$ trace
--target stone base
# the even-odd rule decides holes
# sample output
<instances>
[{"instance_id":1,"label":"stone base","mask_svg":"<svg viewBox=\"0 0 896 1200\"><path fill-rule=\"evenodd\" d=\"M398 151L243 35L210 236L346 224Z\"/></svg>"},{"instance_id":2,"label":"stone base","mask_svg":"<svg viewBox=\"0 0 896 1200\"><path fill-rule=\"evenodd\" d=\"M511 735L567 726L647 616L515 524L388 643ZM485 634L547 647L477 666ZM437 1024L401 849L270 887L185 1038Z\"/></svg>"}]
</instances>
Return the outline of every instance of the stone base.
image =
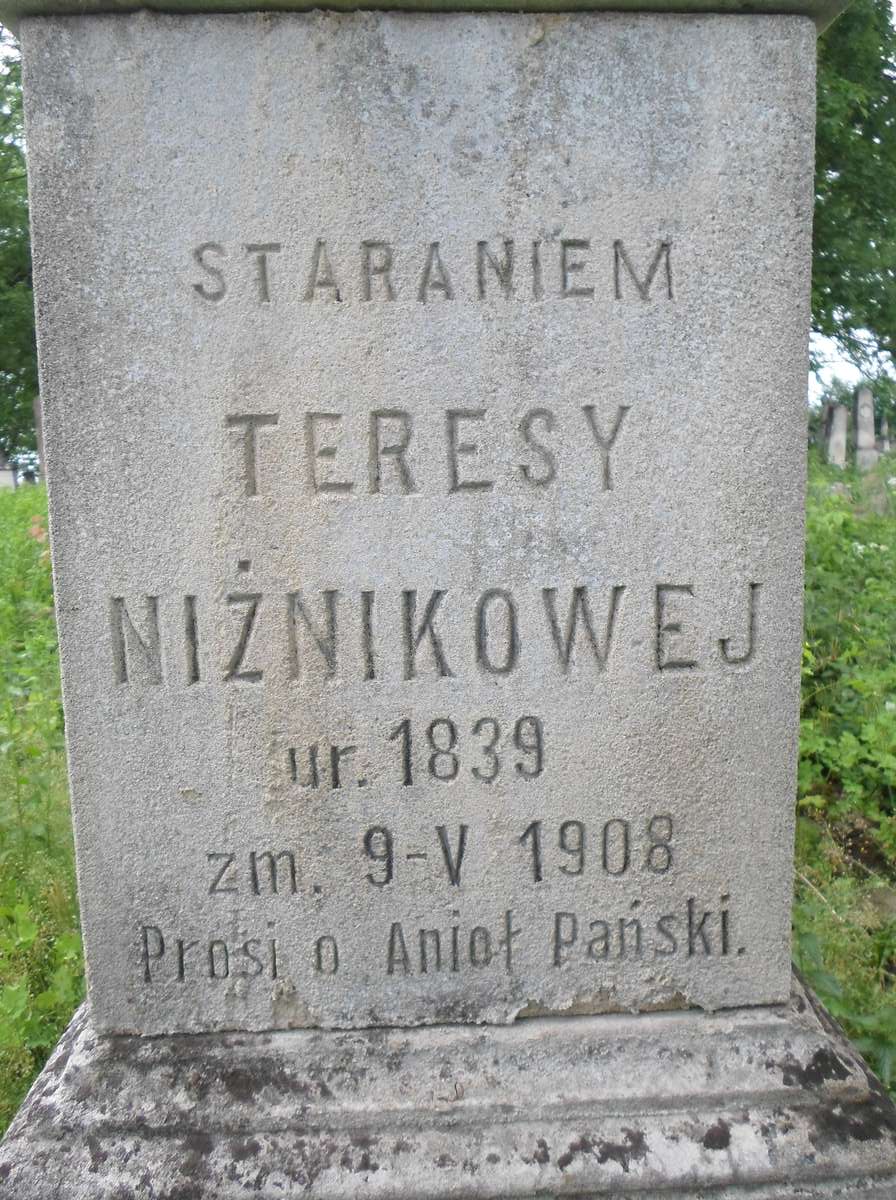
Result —
<instances>
[{"instance_id":1,"label":"stone base","mask_svg":"<svg viewBox=\"0 0 896 1200\"><path fill-rule=\"evenodd\" d=\"M96 1038L85 1010L80 1011L33 1088L0 1149L0 1194L19 1200L222 1200L302 1196L407 1198L588 1196L773 1200L892 1200L896 1195L896 1108L816 1002L796 983L790 1005L706 1014L691 1013L531 1019L506 1028L442 1027L331 1032Z\"/></svg>"},{"instance_id":2,"label":"stone base","mask_svg":"<svg viewBox=\"0 0 896 1200\"><path fill-rule=\"evenodd\" d=\"M879 452L875 449L856 449L856 466L858 471L865 473L874 469L879 461Z\"/></svg>"}]
</instances>

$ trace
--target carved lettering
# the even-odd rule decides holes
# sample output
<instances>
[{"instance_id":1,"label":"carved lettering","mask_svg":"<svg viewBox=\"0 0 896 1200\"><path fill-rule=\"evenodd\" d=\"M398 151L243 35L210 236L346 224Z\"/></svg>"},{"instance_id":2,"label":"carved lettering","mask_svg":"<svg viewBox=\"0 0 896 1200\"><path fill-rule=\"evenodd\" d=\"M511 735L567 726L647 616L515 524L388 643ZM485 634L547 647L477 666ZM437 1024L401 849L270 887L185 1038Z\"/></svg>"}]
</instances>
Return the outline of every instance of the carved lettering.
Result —
<instances>
[{"instance_id":1,"label":"carved lettering","mask_svg":"<svg viewBox=\"0 0 896 1200\"><path fill-rule=\"evenodd\" d=\"M562 239L561 244L561 296L565 298L582 298L593 299L595 292L594 286L585 286L572 284L569 278L573 275L577 275L585 269L586 263L582 260L571 257L576 253L589 251L591 244L589 239Z\"/></svg>"},{"instance_id":2,"label":"carved lettering","mask_svg":"<svg viewBox=\"0 0 896 1200\"><path fill-rule=\"evenodd\" d=\"M418 300L423 303L427 302L430 292L438 292L447 300L454 300L454 293L450 277L440 257L440 243L436 241L430 244L423 270L418 291Z\"/></svg>"},{"instance_id":3,"label":"carved lettering","mask_svg":"<svg viewBox=\"0 0 896 1200\"><path fill-rule=\"evenodd\" d=\"M598 671L605 670L611 648L616 619L622 595L625 589L622 584L611 588L610 600L603 643L599 644L595 631L587 587L579 586L573 588L564 628L562 633L556 607L557 588L542 588L542 593L552 639L562 670L567 674L572 666L577 640L577 633L580 623L584 627L585 635Z\"/></svg>"},{"instance_id":4,"label":"carved lettering","mask_svg":"<svg viewBox=\"0 0 896 1200\"><path fill-rule=\"evenodd\" d=\"M324 661L326 669L325 678L334 678L337 668L337 603L340 593L336 590L325 590L322 594L325 608L323 629L313 620L306 607L301 592L290 593L287 598L288 608L288 631L290 678L297 679L302 677L302 662L299 650L299 621L310 636L315 646Z\"/></svg>"},{"instance_id":5,"label":"carved lettering","mask_svg":"<svg viewBox=\"0 0 896 1200\"><path fill-rule=\"evenodd\" d=\"M425 638L428 638L438 676L449 677L454 675L446 661L442 642L433 624L436 613L446 593L440 589L432 592L426 605L422 619L417 626L417 590L406 590L402 592L404 660L404 678L408 680L417 677L417 652Z\"/></svg>"},{"instance_id":6,"label":"carved lettering","mask_svg":"<svg viewBox=\"0 0 896 1200\"><path fill-rule=\"evenodd\" d=\"M519 468L524 478L530 483L538 487L545 486L553 482L557 474L556 454L534 436L532 427L537 423L543 424L548 433L553 432L556 426L556 418L551 410L543 408L528 411L521 421L520 430L524 440L537 454L543 465L542 471L538 474L528 464L520 464Z\"/></svg>"},{"instance_id":7,"label":"carved lettering","mask_svg":"<svg viewBox=\"0 0 896 1200\"><path fill-rule=\"evenodd\" d=\"M279 422L279 415L275 413L252 414L248 413L228 414L225 423L228 428L241 430L242 436L241 440L242 458L242 478L244 495L252 497L258 494L257 446L257 430L264 427L276 426Z\"/></svg>"},{"instance_id":8,"label":"carved lettering","mask_svg":"<svg viewBox=\"0 0 896 1200\"><path fill-rule=\"evenodd\" d=\"M723 638L719 640L719 646L723 660L730 665L739 665L749 663L754 655L755 645L756 612L760 587L759 583L750 583L749 587L748 604L747 635L745 648L741 654L733 653L731 649L733 638Z\"/></svg>"},{"instance_id":9,"label":"carved lettering","mask_svg":"<svg viewBox=\"0 0 896 1200\"><path fill-rule=\"evenodd\" d=\"M270 303L270 286L268 260L268 256L280 252L282 248L280 243L273 242L269 243L251 243L244 246L246 253L255 254L259 301L265 304Z\"/></svg>"},{"instance_id":10,"label":"carved lettering","mask_svg":"<svg viewBox=\"0 0 896 1200\"><path fill-rule=\"evenodd\" d=\"M622 266L634 284L639 298L647 301L650 297L650 290L662 264L664 265L664 277L668 299L673 299L671 259L671 242L666 241L659 244L649 265L642 281L639 277L622 242L618 239L614 244L614 286L616 300L622 299Z\"/></svg>"},{"instance_id":11,"label":"carved lettering","mask_svg":"<svg viewBox=\"0 0 896 1200\"><path fill-rule=\"evenodd\" d=\"M225 852L208 852L206 856L210 863L224 860L222 865L218 869L209 887L209 895L234 893L238 892L238 885L229 883L224 885L224 877L232 870L236 858L236 854Z\"/></svg>"},{"instance_id":12,"label":"carved lettering","mask_svg":"<svg viewBox=\"0 0 896 1200\"><path fill-rule=\"evenodd\" d=\"M373 682L380 679L453 678L458 660L495 679L532 668L541 659L540 644L561 676L584 670L608 671L620 652L631 666L666 672L697 668L700 643L717 650L705 665L719 670L752 662L759 642L759 584L749 584L747 630L735 641L702 627L693 584L662 583L653 585L643 617L626 611L624 583L597 589L580 584L516 591L497 586L472 595L465 590L406 588L383 596L369 588L350 594L333 589L266 594L238 589L217 600L211 596L200 605L193 594L175 596L109 597L107 613L113 681L120 685L189 687L208 679L201 669L200 648L207 659L225 660L224 681L261 682L269 670L297 681L316 671L326 680ZM501 734L490 716L479 725L482 756L477 778L488 779L494 773ZM652 623L653 639L647 643L627 637L617 650L619 622L639 623L643 619ZM518 749L530 751L534 727L523 725L513 735ZM530 778L528 765L519 769Z\"/></svg>"},{"instance_id":13,"label":"carved lettering","mask_svg":"<svg viewBox=\"0 0 896 1200\"><path fill-rule=\"evenodd\" d=\"M614 445L623 423L624 418L629 410L629 406L618 406L615 418L611 431L606 437L602 434L595 417L593 405L584 405L583 410L594 438L599 448L602 466L602 487L604 491L612 490L612 479L610 469L610 451Z\"/></svg>"},{"instance_id":14,"label":"carved lettering","mask_svg":"<svg viewBox=\"0 0 896 1200\"><path fill-rule=\"evenodd\" d=\"M370 302L373 298L373 281L376 277L382 281L382 296L388 301L395 301L395 291L391 280L392 260L392 248L388 243L377 241L365 241L361 243L362 253L362 300Z\"/></svg>"},{"instance_id":15,"label":"carved lettering","mask_svg":"<svg viewBox=\"0 0 896 1200\"><path fill-rule=\"evenodd\" d=\"M229 660L225 674L225 680L240 680L253 683L261 682L264 672L259 669L247 670L243 669L243 662L252 635L261 598L261 593L232 593L226 599L229 606L242 605L246 606L238 640Z\"/></svg>"},{"instance_id":16,"label":"carved lettering","mask_svg":"<svg viewBox=\"0 0 896 1200\"><path fill-rule=\"evenodd\" d=\"M693 597L694 591L692 585L658 584L655 591L655 647L656 665L659 670L688 670L697 667L696 659L682 656L677 657L667 644L670 635L681 635L683 631L680 619L668 620L668 607L675 597Z\"/></svg>"},{"instance_id":17,"label":"carved lettering","mask_svg":"<svg viewBox=\"0 0 896 1200\"><path fill-rule=\"evenodd\" d=\"M668 958L674 956L722 959L731 955L731 932L730 895L720 896L718 907L706 909L693 896L687 899L681 911L663 913L649 918L634 914L643 907L643 901L638 898L630 900L626 916L586 919L576 912L560 911L554 912L549 939L550 956L554 967L561 968L576 957L581 960L602 963L610 959L621 960ZM745 952L742 947L736 954L741 955Z\"/></svg>"},{"instance_id":18,"label":"carved lettering","mask_svg":"<svg viewBox=\"0 0 896 1200\"><path fill-rule=\"evenodd\" d=\"M154 925L141 925L140 930L140 958L143 980L146 986L173 979L180 983L203 980L218 981L234 978L252 979L264 975L271 979L278 979L278 943L276 938L248 937L241 941L229 941L227 937L211 937L204 941L204 954L190 954L203 944L196 938L188 939Z\"/></svg>"},{"instance_id":19,"label":"carved lettering","mask_svg":"<svg viewBox=\"0 0 896 1200\"><path fill-rule=\"evenodd\" d=\"M272 894L279 894L280 888L280 877L279 862L285 861L288 872L289 892L294 896L297 892L297 877L295 857L291 851L282 851L276 854L269 851L258 852L252 851L249 855L249 866L252 892L256 895L261 895L261 882L257 865L262 862L266 864L268 875L268 885Z\"/></svg>"},{"instance_id":20,"label":"carved lettering","mask_svg":"<svg viewBox=\"0 0 896 1200\"><path fill-rule=\"evenodd\" d=\"M457 848L452 850L446 826L437 826L436 829L446 868L448 872L450 882L452 886L460 886L461 869L466 848L468 828L467 824L461 824L458 831Z\"/></svg>"},{"instance_id":21,"label":"carved lettering","mask_svg":"<svg viewBox=\"0 0 896 1200\"><path fill-rule=\"evenodd\" d=\"M515 942L522 932L513 922L513 910L506 910L497 928L491 929L484 925L476 925L467 932L462 927L459 912L453 911L454 922L447 931L431 928L419 928L414 938L414 931L406 931L400 920L391 923L387 939L385 965L387 975L400 977L429 974L445 971L459 974L466 966L477 970L486 968L499 960L504 971L509 972L513 969L513 950ZM418 947L418 957L414 960L408 946Z\"/></svg>"},{"instance_id":22,"label":"carved lettering","mask_svg":"<svg viewBox=\"0 0 896 1200\"><path fill-rule=\"evenodd\" d=\"M417 491L406 456L413 434L413 419L410 413L401 409L382 409L371 412L369 436L369 490L373 495L382 491L382 465L384 459L390 459L400 484L402 493L406 495ZM391 435L393 439L389 444L384 442L381 426L388 422L400 424L400 431Z\"/></svg>"},{"instance_id":23,"label":"carved lettering","mask_svg":"<svg viewBox=\"0 0 896 1200\"><path fill-rule=\"evenodd\" d=\"M487 241L478 241L477 246L477 282L479 299L485 299L487 287L487 269L494 272L503 295L508 298L512 296L513 288L514 254L514 240L505 239L503 243L504 251L501 261L493 254Z\"/></svg>"},{"instance_id":24,"label":"carved lettering","mask_svg":"<svg viewBox=\"0 0 896 1200\"><path fill-rule=\"evenodd\" d=\"M332 268L328 254L326 240L317 238L314 249L311 267L306 288L302 299L307 302L313 301L318 291L325 293L326 297L337 302L342 301L341 293Z\"/></svg>"},{"instance_id":25,"label":"carved lettering","mask_svg":"<svg viewBox=\"0 0 896 1200\"><path fill-rule=\"evenodd\" d=\"M344 494L351 493L354 489L354 483L330 478L322 479L318 476L317 460L333 461L337 454L337 446L331 445L319 446L318 441L318 426L341 426L344 417L340 413L318 412L310 412L305 415L305 438L309 484L313 492Z\"/></svg>"},{"instance_id":26,"label":"carved lettering","mask_svg":"<svg viewBox=\"0 0 896 1200\"><path fill-rule=\"evenodd\" d=\"M494 485L493 481L482 479L460 479L460 457L475 455L479 449L477 443L468 441L459 441L459 427L462 422L481 422L485 417L486 409L453 409L446 412L449 465L451 484L450 491L454 493L459 492L474 492L491 491Z\"/></svg>"},{"instance_id":27,"label":"carved lettering","mask_svg":"<svg viewBox=\"0 0 896 1200\"><path fill-rule=\"evenodd\" d=\"M196 597L189 595L184 597L185 642L186 664L186 680L189 685L199 682L201 677L200 669L197 618L196 611Z\"/></svg>"},{"instance_id":28,"label":"carved lettering","mask_svg":"<svg viewBox=\"0 0 896 1200\"><path fill-rule=\"evenodd\" d=\"M142 633L135 625L122 597L112 597L110 609L110 617L113 672L116 684L132 683L136 669L138 678L152 684L161 684L163 679L158 609L158 597L150 595L144 598L144 620Z\"/></svg>"},{"instance_id":29,"label":"carved lettering","mask_svg":"<svg viewBox=\"0 0 896 1200\"><path fill-rule=\"evenodd\" d=\"M207 255L212 254L222 257L226 257L226 252L223 246L215 242L206 242L197 247L193 252L194 261L215 281L216 286L212 289L204 283L193 283L193 289L205 299L214 302L222 301L227 292L223 271L207 262Z\"/></svg>"},{"instance_id":30,"label":"carved lettering","mask_svg":"<svg viewBox=\"0 0 896 1200\"><path fill-rule=\"evenodd\" d=\"M545 295L545 270L558 275L560 297L594 301L601 289L618 302L630 295L646 301L657 295L673 299L671 240L656 241L650 258L641 268L621 238L597 246L590 237L534 239L526 244L528 253L517 255L517 240L510 236L458 244L455 238L403 245L375 238L364 239L350 247L324 232L300 245L288 245L278 241L242 243L242 252L254 256L255 272L250 295L261 308L269 307L277 294L276 284L288 276L299 282L294 291L300 302L407 302L427 305L435 299L487 302L498 294L506 300L541 301ZM223 264L229 250L223 242L209 239L189 251L203 278L188 284L201 299L213 303L221 302L235 284L225 279ZM336 271L331 247L338 244L340 257L350 253L355 267L347 277ZM276 255L277 271L271 270Z\"/></svg>"},{"instance_id":31,"label":"carved lettering","mask_svg":"<svg viewBox=\"0 0 896 1200\"><path fill-rule=\"evenodd\" d=\"M516 606L512 594L504 589L490 589L480 596L475 612L476 642L476 659L478 664L491 674L498 675L506 675L513 671L519 662L520 646ZM505 641L502 658L496 660L492 656L489 644L489 611L497 602L503 609L503 624L505 631Z\"/></svg>"}]
</instances>

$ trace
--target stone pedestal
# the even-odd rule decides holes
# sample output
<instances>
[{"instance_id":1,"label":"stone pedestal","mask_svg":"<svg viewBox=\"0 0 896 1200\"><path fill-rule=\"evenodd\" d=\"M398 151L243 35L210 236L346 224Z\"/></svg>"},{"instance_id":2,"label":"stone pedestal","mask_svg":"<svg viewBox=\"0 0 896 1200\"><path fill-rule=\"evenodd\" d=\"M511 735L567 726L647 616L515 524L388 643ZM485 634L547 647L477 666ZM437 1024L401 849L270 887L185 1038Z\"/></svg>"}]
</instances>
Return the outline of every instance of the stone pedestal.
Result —
<instances>
[{"instance_id":1,"label":"stone pedestal","mask_svg":"<svg viewBox=\"0 0 896 1200\"><path fill-rule=\"evenodd\" d=\"M678 1013L530 1019L509 1028L464 1027L98 1038L82 1009L32 1090L0 1151L0 1194L19 1200L260 1200L412 1197L417 1200L578 1196L683 1200L891 1200L896 1193L896 1110L836 1028L796 981L789 1004L708 1014Z\"/></svg>"}]
</instances>

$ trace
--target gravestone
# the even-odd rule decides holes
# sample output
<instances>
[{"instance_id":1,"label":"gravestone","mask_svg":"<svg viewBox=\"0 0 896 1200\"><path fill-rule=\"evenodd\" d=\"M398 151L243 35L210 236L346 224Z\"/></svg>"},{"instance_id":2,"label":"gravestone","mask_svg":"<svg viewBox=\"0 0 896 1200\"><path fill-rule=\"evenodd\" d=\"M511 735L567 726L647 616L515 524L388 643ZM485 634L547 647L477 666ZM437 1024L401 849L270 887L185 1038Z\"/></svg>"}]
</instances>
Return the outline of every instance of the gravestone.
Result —
<instances>
[{"instance_id":1,"label":"gravestone","mask_svg":"<svg viewBox=\"0 0 896 1200\"><path fill-rule=\"evenodd\" d=\"M866 472L874 468L879 460L879 454L876 441L874 403L872 392L868 387L861 387L858 391L856 399L856 466L859 471Z\"/></svg>"},{"instance_id":2,"label":"gravestone","mask_svg":"<svg viewBox=\"0 0 896 1200\"><path fill-rule=\"evenodd\" d=\"M889 426L888 419L885 415L881 421L880 452L888 455L891 451L891 445L889 433Z\"/></svg>"},{"instance_id":3,"label":"gravestone","mask_svg":"<svg viewBox=\"0 0 896 1200\"><path fill-rule=\"evenodd\" d=\"M844 404L831 405L830 417L826 441L826 456L829 464L841 468L845 468L847 463L847 444L848 410Z\"/></svg>"},{"instance_id":4,"label":"gravestone","mask_svg":"<svg viewBox=\"0 0 896 1200\"><path fill-rule=\"evenodd\" d=\"M815 22L832 13L807 2L776 13L298 13L33 15L22 20L46 454L89 999L17 1118L0 1158L0 1176L18 1197L181 1196L638 1194L884 1197L896 1176L896 1118L863 1066L791 975L789 929L799 676Z\"/></svg>"},{"instance_id":5,"label":"gravestone","mask_svg":"<svg viewBox=\"0 0 896 1200\"><path fill-rule=\"evenodd\" d=\"M830 402L826 402L822 407L815 430L814 438L814 442L822 453L826 453L826 449L832 422L834 405ZM810 445L813 439L810 436Z\"/></svg>"}]
</instances>

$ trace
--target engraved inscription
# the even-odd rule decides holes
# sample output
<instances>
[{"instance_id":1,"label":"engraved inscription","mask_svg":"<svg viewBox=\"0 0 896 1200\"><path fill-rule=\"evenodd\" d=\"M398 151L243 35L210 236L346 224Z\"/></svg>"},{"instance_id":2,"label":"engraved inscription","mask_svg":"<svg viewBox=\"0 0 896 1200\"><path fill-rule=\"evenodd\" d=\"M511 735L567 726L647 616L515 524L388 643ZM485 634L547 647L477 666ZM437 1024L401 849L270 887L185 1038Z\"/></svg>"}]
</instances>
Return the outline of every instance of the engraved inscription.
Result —
<instances>
[{"instance_id":1,"label":"engraved inscription","mask_svg":"<svg viewBox=\"0 0 896 1200\"><path fill-rule=\"evenodd\" d=\"M747 948L736 944L731 895L725 891L707 905L704 899L691 894L664 911L639 896L628 901L624 909L586 912L562 908L544 914L533 926L518 922L511 907L490 919L478 911L472 918L459 907L452 909L450 922L418 925L400 917L369 929L370 965L395 981L444 974L463 974L491 968L513 975L520 966L522 954L550 970L562 971L610 962L680 958L716 962L745 956ZM190 934L151 923L139 925L137 955L141 979L147 988L162 983L220 982L233 979L266 981L290 976L298 960L308 961L317 975L332 977L349 964L334 934L308 935L305 945L286 944L276 930L276 921L267 920L264 930L240 939L212 930ZM386 861L371 838L371 856L375 869L382 869ZM368 832L378 836L386 832L375 829Z\"/></svg>"},{"instance_id":2,"label":"engraved inscription","mask_svg":"<svg viewBox=\"0 0 896 1200\"><path fill-rule=\"evenodd\" d=\"M564 479L583 446L587 446L585 486L612 493L619 460L617 441L630 441L631 407L585 404L560 415L548 407L529 408L515 425L506 430L495 412L486 407L449 408L438 415L442 425L443 451L436 456L431 445L418 436L413 413L398 407L376 409L362 415L334 411L308 411L290 414L243 412L228 413L225 422L231 440L231 460L238 495L251 498L269 494L270 486L260 465L266 456L280 454L286 445L293 454L299 425L304 453L290 484L291 492L298 481L311 496L341 498L373 495L412 496L431 494L469 497L520 484L539 490Z\"/></svg>"},{"instance_id":3,"label":"engraved inscription","mask_svg":"<svg viewBox=\"0 0 896 1200\"><path fill-rule=\"evenodd\" d=\"M676 956L723 959L734 953L741 956L743 948L732 951L731 936L730 895L722 894L716 908L707 909L694 897L689 897L677 911L665 913L650 921L642 919L643 900L635 899L630 902L628 915L613 918L584 916L568 911L555 912L552 937L553 967L561 968L574 959L599 962L615 958L664 958Z\"/></svg>"},{"instance_id":4,"label":"engraved inscription","mask_svg":"<svg viewBox=\"0 0 896 1200\"><path fill-rule=\"evenodd\" d=\"M492 587L471 598L442 587L424 591L408 587L385 602L373 588L350 596L336 589L275 595L258 592L230 592L224 599L231 632L228 637L211 604L200 605L192 595L172 599L179 613L172 623L170 598L152 595L132 600L112 596L109 607L110 661L113 682L120 685L200 683L199 661L220 663L217 674L207 665L201 680L261 684L270 670L285 671L289 680L319 679L337 686L346 679L414 681L419 678L453 679L461 663L474 667L483 677L508 678L528 666L527 648L548 647L548 661L558 676L575 678L612 672L622 627L635 629L652 616L652 652L623 638L626 656L636 652L641 666L662 673L748 667L755 661L759 640L759 584L746 585L745 632L715 637L700 621L696 584L663 582L655 585L649 601L641 590L638 603L623 603L630 589L626 585L547 587L525 593ZM183 632L184 612L187 616L187 638Z\"/></svg>"},{"instance_id":5,"label":"engraved inscription","mask_svg":"<svg viewBox=\"0 0 896 1200\"><path fill-rule=\"evenodd\" d=\"M290 296L305 304L408 302L423 305L459 302L567 300L655 301L673 299L672 240L646 237L628 243L620 239L599 243L588 237L563 237L552 240L499 237L448 248L443 238L416 245L373 239L351 245L322 235L303 244L288 244L276 241L228 246L223 242L209 239L191 250L192 261L200 274L190 282L195 295L214 305L234 294L266 307Z\"/></svg>"}]
</instances>

